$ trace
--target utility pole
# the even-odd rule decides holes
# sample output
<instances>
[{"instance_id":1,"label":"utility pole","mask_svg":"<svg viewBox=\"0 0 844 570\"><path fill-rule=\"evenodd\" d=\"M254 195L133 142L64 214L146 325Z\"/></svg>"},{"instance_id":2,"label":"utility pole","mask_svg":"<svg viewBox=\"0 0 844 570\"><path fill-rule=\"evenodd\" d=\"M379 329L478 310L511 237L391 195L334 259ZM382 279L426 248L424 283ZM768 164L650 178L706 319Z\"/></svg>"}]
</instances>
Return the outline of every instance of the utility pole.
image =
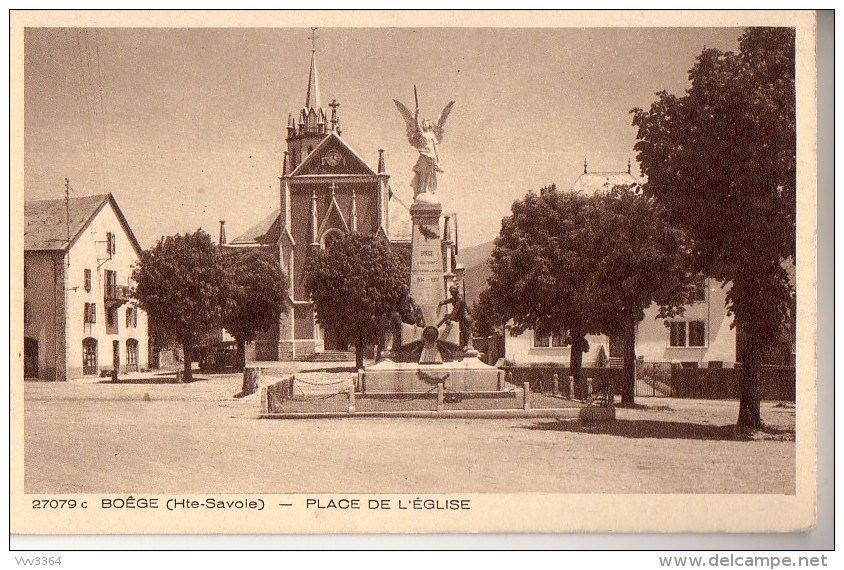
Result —
<instances>
[{"instance_id":1,"label":"utility pole","mask_svg":"<svg viewBox=\"0 0 844 570\"><path fill-rule=\"evenodd\" d=\"M70 243L71 239L70 230L69 205L70 191L70 186L69 179L65 177L65 195L66 217L67 246L67 262L68 268L70 265Z\"/></svg>"}]
</instances>

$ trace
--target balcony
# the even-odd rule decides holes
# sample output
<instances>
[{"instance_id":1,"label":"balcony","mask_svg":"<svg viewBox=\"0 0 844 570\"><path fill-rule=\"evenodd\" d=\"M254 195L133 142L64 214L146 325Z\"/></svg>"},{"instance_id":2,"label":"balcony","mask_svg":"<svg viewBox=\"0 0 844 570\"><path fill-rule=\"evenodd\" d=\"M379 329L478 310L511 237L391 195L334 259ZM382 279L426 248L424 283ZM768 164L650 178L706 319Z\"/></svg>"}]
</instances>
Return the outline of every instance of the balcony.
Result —
<instances>
[{"instance_id":1,"label":"balcony","mask_svg":"<svg viewBox=\"0 0 844 570\"><path fill-rule=\"evenodd\" d=\"M105 292L105 303L106 307L111 308L118 307L127 302L131 301L133 297L132 287L112 284L107 286Z\"/></svg>"}]
</instances>

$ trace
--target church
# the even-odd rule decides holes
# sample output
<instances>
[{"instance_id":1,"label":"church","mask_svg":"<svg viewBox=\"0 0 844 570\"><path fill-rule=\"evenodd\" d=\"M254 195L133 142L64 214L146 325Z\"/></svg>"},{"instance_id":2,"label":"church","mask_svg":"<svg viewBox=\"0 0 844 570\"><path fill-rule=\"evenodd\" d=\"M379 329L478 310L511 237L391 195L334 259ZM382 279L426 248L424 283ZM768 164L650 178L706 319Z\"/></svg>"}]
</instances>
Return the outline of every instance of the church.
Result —
<instances>
[{"instance_id":1,"label":"church","mask_svg":"<svg viewBox=\"0 0 844 570\"><path fill-rule=\"evenodd\" d=\"M227 247L264 247L273 251L289 279L287 312L280 316L277 328L266 333L255 341L250 360L304 360L320 353L349 350L346 339L323 330L318 322L304 286L304 269L310 256L324 249L335 240L351 232L380 236L395 247L410 249L411 225L408 208L393 195L386 170L383 150L379 150L375 169L342 139L336 98L329 103L330 117L322 106L317 71L316 50L312 49L309 76L303 109L289 116L286 131L287 149L283 155L279 189L279 208L240 236L228 243Z\"/></svg>"}]
</instances>

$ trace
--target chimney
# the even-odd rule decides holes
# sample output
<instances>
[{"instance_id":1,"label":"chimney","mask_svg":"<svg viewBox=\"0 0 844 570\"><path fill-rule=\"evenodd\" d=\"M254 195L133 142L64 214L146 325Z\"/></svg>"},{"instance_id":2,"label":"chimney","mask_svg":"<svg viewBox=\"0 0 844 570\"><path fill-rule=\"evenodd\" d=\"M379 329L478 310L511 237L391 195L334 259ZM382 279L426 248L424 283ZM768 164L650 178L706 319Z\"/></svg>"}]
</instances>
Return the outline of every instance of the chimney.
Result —
<instances>
[{"instance_id":1,"label":"chimney","mask_svg":"<svg viewBox=\"0 0 844 570\"><path fill-rule=\"evenodd\" d=\"M221 246L226 244L227 243L225 230L225 220L220 220L219 243Z\"/></svg>"},{"instance_id":2,"label":"chimney","mask_svg":"<svg viewBox=\"0 0 844 570\"><path fill-rule=\"evenodd\" d=\"M384 149L379 149L378 152L378 165L377 172L380 174L385 173Z\"/></svg>"}]
</instances>

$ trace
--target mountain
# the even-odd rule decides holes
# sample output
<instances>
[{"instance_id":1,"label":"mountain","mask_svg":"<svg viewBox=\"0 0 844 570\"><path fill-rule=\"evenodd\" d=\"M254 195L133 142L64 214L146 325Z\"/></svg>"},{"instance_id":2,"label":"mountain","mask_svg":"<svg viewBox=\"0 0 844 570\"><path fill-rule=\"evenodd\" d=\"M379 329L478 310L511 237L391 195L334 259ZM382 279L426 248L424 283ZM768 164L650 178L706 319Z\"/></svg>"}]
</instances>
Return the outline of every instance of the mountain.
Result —
<instances>
[{"instance_id":1,"label":"mountain","mask_svg":"<svg viewBox=\"0 0 844 570\"><path fill-rule=\"evenodd\" d=\"M487 287L487 279L491 272L487 263L494 248L494 243L491 241L485 243L470 247L460 249L457 259L466 268L464 276L467 303L470 307L477 301L481 291Z\"/></svg>"}]
</instances>

